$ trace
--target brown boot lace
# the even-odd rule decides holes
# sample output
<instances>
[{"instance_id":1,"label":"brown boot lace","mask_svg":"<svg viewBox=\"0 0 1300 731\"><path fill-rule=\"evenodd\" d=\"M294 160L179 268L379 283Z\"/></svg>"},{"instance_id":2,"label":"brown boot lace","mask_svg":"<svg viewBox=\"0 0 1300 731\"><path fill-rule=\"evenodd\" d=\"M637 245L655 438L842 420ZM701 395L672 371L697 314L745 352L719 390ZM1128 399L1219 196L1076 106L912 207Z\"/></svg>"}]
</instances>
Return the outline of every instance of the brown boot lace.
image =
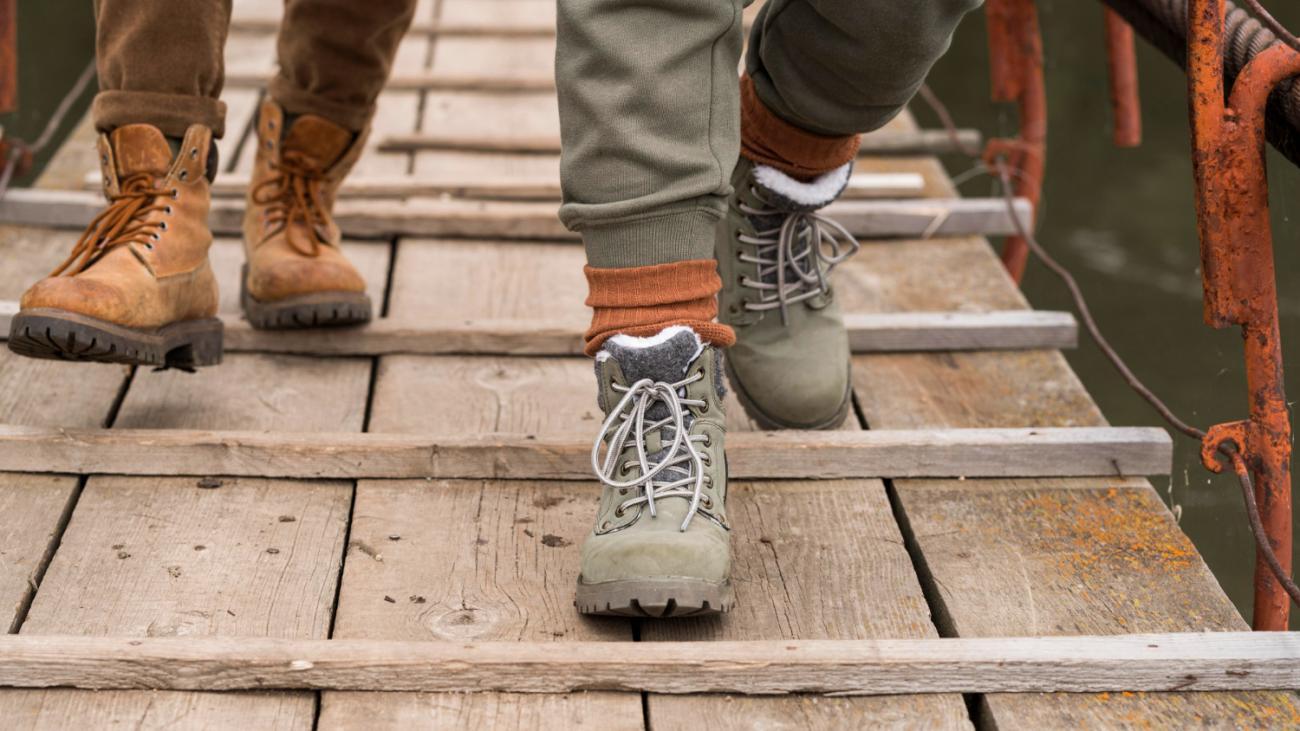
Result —
<instances>
[{"instance_id":1,"label":"brown boot lace","mask_svg":"<svg viewBox=\"0 0 1300 731\"><path fill-rule=\"evenodd\" d=\"M159 238L159 232L167 229L166 221L148 222L143 220L149 213L160 210L171 211L170 205L158 201L163 196L175 197L178 191L155 188L152 174L139 172L122 181L119 195L109 200L109 205L91 221L68 256L49 276L75 275L85 270L109 250L130 243L140 243L150 250Z\"/></svg>"},{"instance_id":2,"label":"brown boot lace","mask_svg":"<svg viewBox=\"0 0 1300 731\"><path fill-rule=\"evenodd\" d=\"M294 151L286 151L280 162L270 162L274 175L253 188L251 197L255 203L267 206L267 221L269 228L262 240L264 242L281 231L287 231L286 236L290 247L304 256L315 257L319 255L321 246L328 243L330 222L328 210L323 198L324 172L308 157ZM302 227L293 226L295 221L301 221ZM307 236L294 235L306 230Z\"/></svg>"}]
</instances>

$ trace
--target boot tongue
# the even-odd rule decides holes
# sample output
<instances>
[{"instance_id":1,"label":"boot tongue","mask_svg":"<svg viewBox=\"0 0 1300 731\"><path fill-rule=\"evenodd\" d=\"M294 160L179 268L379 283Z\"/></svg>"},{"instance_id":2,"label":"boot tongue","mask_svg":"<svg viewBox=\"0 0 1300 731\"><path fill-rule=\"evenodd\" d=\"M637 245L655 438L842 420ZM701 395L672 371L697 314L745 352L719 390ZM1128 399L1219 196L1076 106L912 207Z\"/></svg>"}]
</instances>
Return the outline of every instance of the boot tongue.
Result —
<instances>
[{"instance_id":1,"label":"boot tongue","mask_svg":"<svg viewBox=\"0 0 1300 731\"><path fill-rule=\"evenodd\" d=\"M140 173L148 173L155 176L165 176L171 164L173 155L171 148L162 132L154 126L145 124L133 124L119 127L111 132L110 141L116 161L118 175L124 177Z\"/></svg>"},{"instance_id":2,"label":"boot tongue","mask_svg":"<svg viewBox=\"0 0 1300 731\"><path fill-rule=\"evenodd\" d=\"M283 150L299 153L309 158L323 169L331 167L344 153L352 142L353 133L321 117L309 113L296 118L288 129L283 140Z\"/></svg>"},{"instance_id":3,"label":"boot tongue","mask_svg":"<svg viewBox=\"0 0 1300 731\"><path fill-rule=\"evenodd\" d=\"M618 363L628 385L645 378L668 383L679 381L686 375L687 370L699 355L702 348L701 339L691 328L683 326L676 326L665 329L655 336L645 338L617 335L607 340L602 351Z\"/></svg>"}]
</instances>

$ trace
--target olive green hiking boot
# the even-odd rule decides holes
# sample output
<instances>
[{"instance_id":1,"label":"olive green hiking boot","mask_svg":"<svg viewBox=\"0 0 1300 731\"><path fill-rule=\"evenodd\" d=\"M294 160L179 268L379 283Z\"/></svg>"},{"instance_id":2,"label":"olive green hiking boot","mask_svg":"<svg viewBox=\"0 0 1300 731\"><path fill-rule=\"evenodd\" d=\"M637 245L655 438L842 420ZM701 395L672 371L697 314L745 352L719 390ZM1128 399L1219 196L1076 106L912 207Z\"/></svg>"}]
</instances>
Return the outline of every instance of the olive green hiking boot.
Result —
<instances>
[{"instance_id":1,"label":"olive green hiking boot","mask_svg":"<svg viewBox=\"0 0 1300 731\"><path fill-rule=\"evenodd\" d=\"M726 217L719 227L715 251L723 287L719 297L719 320L733 327L738 341L728 350L727 373L746 412L764 429L831 429L843 424L851 403L850 354L847 334L828 276L833 267L857 251L860 245L845 228L816 211L832 202L848 184L851 163L804 184L773 168L741 158L732 177L734 191Z\"/></svg>"},{"instance_id":2,"label":"olive green hiking boot","mask_svg":"<svg viewBox=\"0 0 1300 731\"><path fill-rule=\"evenodd\" d=\"M619 335L606 342L596 362L600 406L607 416L593 447L593 467L604 488L594 528L582 546L576 605L583 614L659 617L695 616L729 611L734 603L730 577L729 527L725 518L726 479L721 353L702 341L691 328L671 326L650 339Z\"/></svg>"}]
</instances>

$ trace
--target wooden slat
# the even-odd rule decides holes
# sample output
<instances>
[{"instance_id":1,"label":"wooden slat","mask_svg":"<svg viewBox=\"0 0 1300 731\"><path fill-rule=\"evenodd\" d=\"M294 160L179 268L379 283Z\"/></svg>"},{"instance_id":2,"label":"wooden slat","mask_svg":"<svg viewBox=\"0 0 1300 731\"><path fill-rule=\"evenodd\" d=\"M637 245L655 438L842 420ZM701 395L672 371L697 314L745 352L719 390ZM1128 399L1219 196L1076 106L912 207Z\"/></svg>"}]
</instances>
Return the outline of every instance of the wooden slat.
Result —
<instances>
[{"instance_id":1,"label":"wooden slat","mask_svg":"<svg viewBox=\"0 0 1300 731\"><path fill-rule=\"evenodd\" d=\"M566 438L508 435L306 433L172 429L79 430L0 425L0 461L13 471L121 474L129 475L214 474L308 478L426 478L590 480L590 441ZM949 477L1100 476L1168 474L1171 456L1171 440L1162 429L1135 427L1100 427L1096 428L982 429L827 432L814 441L799 433L736 434L728 443L729 467L734 478Z\"/></svg>"},{"instance_id":2,"label":"wooden slat","mask_svg":"<svg viewBox=\"0 0 1300 731\"><path fill-rule=\"evenodd\" d=\"M391 75L385 86L385 91L440 91L488 93L492 94L529 93L552 91L556 88L553 76L519 77L507 77L484 75L455 75L443 73L406 73ZM251 71L240 73L226 73L226 84L228 88L264 88L270 77L264 72ZM385 151L411 151L411 148L401 149L394 147Z\"/></svg>"},{"instance_id":3,"label":"wooden slat","mask_svg":"<svg viewBox=\"0 0 1300 731\"><path fill-rule=\"evenodd\" d=\"M429 21L417 21L412 24L408 33L414 35L505 38L549 38L555 35L554 25L530 24L461 23ZM280 24L278 19L250 17L244 18L234 17L231 22L230 29L231 34L271 34L277 32Z\"/></svg>"},{"instance_id":4,"label":"wooden slat","mask_svg":"<svg viewBox=\"0 0 1300 731\"><path fill-rule=\"evenodd\" d=\"M339 196L345 198L376 198L447 197L495 200L559 201L561 195L558 177L553 176L531 180L517 176L504 176L497 179L480 177L453 180L413 177L367 177L349 176L339 191ZM857 173L852 176L843 195L844 199L877 198L900 198L920 195L924 189L924 178L916 173L902 172L898 173ZM249 179L247 175L229 174L218 178L212 186L213 196L243 198L247 193ZM97 172L86 175L84 188L98 191L100 180Z\"/></svg>"},{"instance_id":5,"label":"wooden slat","mask_svg":"<svg viewBox=\"0 0 1300 731\"><path fill-rule=\"evenodd\" d=\"M387 151L408 151L455 150L479 152L550 155L560 153L560 139L556 136L531 136L468 135L459 133L427 132L413 135L391 135L379 141L379 149ZM945 130L883 131L863 135L859 152L859 156L947 154L980 146L983 138L977 129L956 130L956 137ZM467 82L476 81L483 85L473 91L526 93L536 91L531 82L516 82L508 88L505 81L494 82L499 88L490 88L484 79L450 78L459 88L446 87L445 82L433 77L420 77L403 80L407 84L431 90L468 92Z\"/></svg>"},{"instance_id":6,"label":"wooden slat","mask_svg":"<svg viewBox=\"0 0 1300 731\"><path fill-rule=\"evenodd\" d=\"M1300 637L1296 633L1208 632L1109 636L948 639L731 641L638 643L570 642L559 652L552 642L412 642L400 640L301 640L260 637L143 638L66 636L0 636L0 686L217 690L265 688L467 692L491 690L548 693L582 690L642 690L663 693L722 693L771 694L816 692L873 695L908 693L1000 693L1300 689Z\"/></svg>"},{"instance_id":7,"label":"wooden slat","mask_svg":"<svg viewBox=\"0 0 1300 731\"><path fill-rule=\"evenodd\" d=\"M551 203L414 199L405 201L343 199L335 205L335 218L346 236L365 238L401 236L456 236L577 240L575 235L565 230L556 216L556 206ZM1018 230L1002 198L940 200L841 200L828 207L825 212L855 235L866 238L914 238L962 236L971 234L1008 235ZM13 224L81 229L104 207L101 196L85 191L19 190L11 191L0 204L0 219ZM214 199L209 222L215 234L239 235L242 224L243 201ZM1029 202L1018 198L1014 207L1021 226L1028 225L1031 209Z\"/></svg>"}]
</instances>

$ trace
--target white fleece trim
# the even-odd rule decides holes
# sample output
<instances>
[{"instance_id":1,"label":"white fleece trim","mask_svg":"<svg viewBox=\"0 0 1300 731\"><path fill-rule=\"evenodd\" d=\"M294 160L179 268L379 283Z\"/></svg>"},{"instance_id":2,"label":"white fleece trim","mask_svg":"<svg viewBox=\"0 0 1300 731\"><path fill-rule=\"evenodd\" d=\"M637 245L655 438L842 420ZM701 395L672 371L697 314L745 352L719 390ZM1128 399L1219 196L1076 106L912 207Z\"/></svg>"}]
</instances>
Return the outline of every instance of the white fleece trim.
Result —
<instances>
[{"instance_id":1,"label":"white fleece trim","mask_svg":"<svg viewBox=\"0 0 1300 731\"><path fill-rule=\"evenodd\" d=\"M682 332L690 332L695 339L696 349L690 360L695 361L702 352L704 347L702 339L693 329L685 325L676 325L665 328L653 336L641 337L620 333L609 338L606 342L628 349L643 349L662 344ZM596 355L597 362L602 362L613 356L603 348Z\"/></svg>"},{"instance_id":2,"label":"white fleece trim","mask_svg":"<svg viewBox=\"0 0 1300 731\"><path fill-rule=\"evenodd\" d=\"M780 195L797 204L809 206L822 206L833 200L847 184L851 171L852 163L845 164L808 182L800 182L774 167L758 164L753 171L754 180L762 187Z\"/></svg>"}]
</instances>

